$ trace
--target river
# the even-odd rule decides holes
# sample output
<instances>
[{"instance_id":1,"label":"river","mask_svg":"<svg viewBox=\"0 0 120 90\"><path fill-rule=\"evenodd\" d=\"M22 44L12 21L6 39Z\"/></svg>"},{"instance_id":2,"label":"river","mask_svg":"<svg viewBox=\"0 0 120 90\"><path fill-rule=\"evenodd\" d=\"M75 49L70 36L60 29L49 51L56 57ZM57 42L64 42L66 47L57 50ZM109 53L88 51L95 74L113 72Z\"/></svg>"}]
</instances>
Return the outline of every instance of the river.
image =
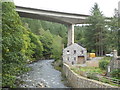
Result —
<instances>
[{"instance_id":1,"label":"river","mask_svg":"<svg viewBox=\"0 0 120 90\"><path fill-rule=\"evenodd\" d=\"M29 88L38 88L42 86L49 88L66 88L68 87L64 85L63 81L60 80L62 80L61 73L60 71L55 70L53 66L51 65L54 60L40 60L38 61L28 65L28 67L31 67L32 69L32 70L24 74L19 77L23 82L24 80L24 84L20 84L19 87L24 88L24 87Z\"/></svg>"}]
</instances>

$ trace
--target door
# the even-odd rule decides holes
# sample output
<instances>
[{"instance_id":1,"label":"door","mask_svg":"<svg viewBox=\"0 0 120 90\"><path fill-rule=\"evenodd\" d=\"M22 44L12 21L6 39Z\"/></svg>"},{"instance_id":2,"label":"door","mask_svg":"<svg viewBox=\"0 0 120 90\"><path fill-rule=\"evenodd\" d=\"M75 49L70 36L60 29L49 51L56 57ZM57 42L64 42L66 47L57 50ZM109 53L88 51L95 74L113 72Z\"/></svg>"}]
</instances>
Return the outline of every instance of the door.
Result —
<instances>
[{"instance_id":1,"label":"door","mask_svg":"<svg viewBox=\"0 0 120 90\"><path fill-rule=\"evenodd\" d=\"M85 61L84 56L78 56L78 60L77 63L79 64L83 64Z\"/></svg>"}]
</instances>

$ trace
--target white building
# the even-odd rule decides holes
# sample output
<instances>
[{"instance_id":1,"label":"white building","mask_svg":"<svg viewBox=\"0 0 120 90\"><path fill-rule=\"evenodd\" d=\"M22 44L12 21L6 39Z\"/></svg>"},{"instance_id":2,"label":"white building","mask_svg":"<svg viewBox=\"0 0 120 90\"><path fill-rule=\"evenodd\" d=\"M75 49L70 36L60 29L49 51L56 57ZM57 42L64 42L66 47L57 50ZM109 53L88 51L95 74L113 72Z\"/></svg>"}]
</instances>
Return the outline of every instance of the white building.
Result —
<instances>
[{"instance_id":1,"label":"white building","mask_svg":"<svg viewBox=\"0 0 120 90\"><path fill-rule=\"evenodd\" d=\"M73 64L71 65L76 64L81 64L85 63L85 62L87 59L87 52L86 48L84 48L76 43L73 44L67 47L63 50L63 61L64 63Z\"/></svg>"}]
</instances>

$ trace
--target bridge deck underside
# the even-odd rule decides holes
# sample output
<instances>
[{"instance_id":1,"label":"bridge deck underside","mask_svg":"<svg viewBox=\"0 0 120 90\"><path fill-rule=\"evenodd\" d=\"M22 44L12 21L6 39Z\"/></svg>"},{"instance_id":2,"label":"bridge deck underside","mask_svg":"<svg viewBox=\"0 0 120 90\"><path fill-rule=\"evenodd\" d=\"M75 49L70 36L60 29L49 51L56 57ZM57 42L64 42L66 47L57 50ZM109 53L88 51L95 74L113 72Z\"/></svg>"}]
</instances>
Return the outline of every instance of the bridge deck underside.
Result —
<instances>
[{"instance_id":1,"label":"bridge deck underside","mask_svg":"<svg viewBox=\"0 0 120 90\"><path fill-rule=\"evenodd\" d=\"M36 9L27 8L23 7L18 7L17 5L16 10L19 14L21 17L32 18L33 19L37 19L49 21L63 24L67 25L74 24L84 24L86 22L86 18L89 16L85 15L87 16L83 15L73 14L60 12L52 11L48 11Z\"/></svg>"}]
</instances>

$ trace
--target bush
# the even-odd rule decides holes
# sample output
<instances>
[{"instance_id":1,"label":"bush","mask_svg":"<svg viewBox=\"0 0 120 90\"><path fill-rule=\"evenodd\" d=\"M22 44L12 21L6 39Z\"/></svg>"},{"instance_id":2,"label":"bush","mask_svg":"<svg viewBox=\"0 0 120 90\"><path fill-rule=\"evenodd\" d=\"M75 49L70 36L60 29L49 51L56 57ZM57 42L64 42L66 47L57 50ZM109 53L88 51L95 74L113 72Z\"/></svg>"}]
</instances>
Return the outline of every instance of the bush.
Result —
<instances>
[{"instance_id":1,"label":"bush","mask_svg":"<svg viewBox=\"0 0 120 90\"><path fill-rule=\"evenodd\" d=\"M27 34L27 29L23 26L19 16L16 12L15 10L15 6L14 3L10 2L3 2L2 5L3 9L2 7L2 79L3 77L2 82L2 87L15 87L15 81L17 76L21 74L25 71L26 71L26 67L25 66L27 61L27 57L25 53L28 52L28 48L30 43L30 39Z\"/></svg>"},{"instance_id":2,"label":"bush","mask_svg":"<svg viewBox=\"0 0 120 90\"><path fill-rule=\"evenodd\" d=\"M111 82L107 79L103 77L102 76L101 81L105 83L109 83Z\"/></svg>"},{"instance_id":3,"label":"bush","mask_svg":"<svg viewBox=\"0 0 120 90\"><path fill-rule=\"evenodd\" d=\"M120 79L120 69L116 69L111 72L112 77L114 77L118 79Z\"/></svg>"},{"instance_id":4,"label":"bush","mask_svg":"<svg viewBox=\"0 0 120 90\"><path fill-rule=\"evenodd\" d=\"M13 84L15 82L16 78L15 76L7 74L3 75L2 75L4 83L2 83L2 87L3 86L6 88L12 88L16 86Z\"/></svg>"},{"instance_id":5,"label":"bush","mask_svg":"<svg viewBox=\"0 0 120 90\"><path fill-rule=\"evenodd\" d=\"M109 60L101 60L99 63L99 68L103 69L101 70L106 70L109 63Z\"/></svg>"},{"instance_id":6,"label":"bush","mask_svg":"<svg viewBox=\"0 0 120 90\"><path fill-rule=\"evenodd\" d=\"M95 73L87 73L87 78L96 80L100 80L99 79Z\"/></svg>"},{"instance_id":7,"label":"bush","mask_svg":"<svg viewBox=\"0 0 120 90\"><path fill-rule=\"evenodd\" d=\"M39 36L38 36L33 33L29 33L29 36L31 40L31 47L33 51L32 57L36 59L36 60L41 59L43 55L42 56L43 46L40 40L39 41Z\"/></svg>"}]
</instances>

